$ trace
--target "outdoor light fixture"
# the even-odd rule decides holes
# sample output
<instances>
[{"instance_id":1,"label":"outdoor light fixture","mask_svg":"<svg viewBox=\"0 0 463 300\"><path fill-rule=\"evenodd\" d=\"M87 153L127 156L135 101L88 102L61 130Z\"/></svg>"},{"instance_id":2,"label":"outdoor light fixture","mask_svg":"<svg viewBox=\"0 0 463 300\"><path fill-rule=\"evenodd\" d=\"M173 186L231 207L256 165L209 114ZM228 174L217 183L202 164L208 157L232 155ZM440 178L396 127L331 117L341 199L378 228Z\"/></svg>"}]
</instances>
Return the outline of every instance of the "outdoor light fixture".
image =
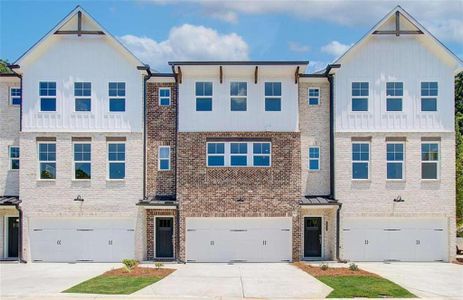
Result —
<instances>
[{"instance_id":1,"label":"outdoor light fixture","mask_svg":"<svg viewBox=\"0 0 463 300\"><path fill-rule=\"evenodd\" d=\"M240 202L244 202L244 199L241 197L240 197L235 201Z\"/></svg>"},{"instance_id":2,"label":"outdoor light fixture","mask_svg":"<svg viewBox=\"0 0 463 300\"><path fill-rule=\"evenodd\" d=\"M404 202L405 200L400 197L402 196L398 195L396 198L395 197L393 201L396 202Z\"/></svg>"},{"instance_id":3,"label":"outdoor light fixture","mask_svg":"<svg viewBox=\"0 0 463 300\"><path fill-rule=\"evenodd\" d=\"M85 200L80 196L82 195L78 195L74 200L75 201L82 202Z\"/></svg>"}]
</instances>

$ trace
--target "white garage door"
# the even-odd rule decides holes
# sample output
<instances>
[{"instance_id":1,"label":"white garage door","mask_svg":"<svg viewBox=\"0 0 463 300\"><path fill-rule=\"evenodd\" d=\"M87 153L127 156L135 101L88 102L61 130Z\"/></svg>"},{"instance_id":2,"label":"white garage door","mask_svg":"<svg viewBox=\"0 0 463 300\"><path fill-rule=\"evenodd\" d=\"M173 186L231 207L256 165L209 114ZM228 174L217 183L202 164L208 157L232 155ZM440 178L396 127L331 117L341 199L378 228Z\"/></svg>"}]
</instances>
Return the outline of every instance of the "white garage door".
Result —
<instances>
[{"instance_id":1,"label":"white garage door","mask_svg":"<svg viewBox=\"0 0 463 300\"><path fill-rule=\"evenodd\" d=\"M233 261L237 262L241 261L246 262L278 262L291 260L292 244L292 231L291 218L186 218L186 251L187 261L192 262L228 262Z\"/></svg>"},{"instance_id":2,"label":"white garage door","mask_svg":"<svg viewBox=\"0 0 463 300\"><path fill-rule=\"evenodd\" d=\"M76 262L80 261L107 262L119 262L125 258L134 258L134 232L135 220L131 219L95 219L91 218L85 219L36 218L30 220L30 235L31 257L33 261L62 262Z\"/></svg>"},{"instance_id":3,"label":"white garage door","mask_svg":"<svg viewBox=\"0 0 463 300\"><path fill-rule=\"evenodd\" d=\"M383 261L387 260L394 261L446 261L448 258L448 243L447 224L446 219L440 218L430 219L396 218L347 218L343 220L342 240L343 238L343 258L352 261Z\"/></svg>"}]
</instances>

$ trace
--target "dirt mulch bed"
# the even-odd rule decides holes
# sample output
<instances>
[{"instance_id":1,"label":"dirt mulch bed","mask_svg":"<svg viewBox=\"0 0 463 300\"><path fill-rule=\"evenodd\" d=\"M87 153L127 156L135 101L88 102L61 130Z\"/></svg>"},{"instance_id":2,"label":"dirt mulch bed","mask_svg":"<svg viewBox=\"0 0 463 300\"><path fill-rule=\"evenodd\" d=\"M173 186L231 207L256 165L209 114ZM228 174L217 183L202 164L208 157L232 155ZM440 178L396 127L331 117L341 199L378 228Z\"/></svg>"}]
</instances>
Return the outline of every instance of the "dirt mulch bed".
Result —
<instances>
[{"instance_id":1,"label":"dirt mulch bed","mask_svg":"<svg viewBox=\"0 0 463 300\"><path fill-rule=\"evenodd\" d=\"M160 268L139 267L135 267L131 272L129 272L124 268L113 269L104 273L102 276L117 276L138 277L165 277L174 272L175 270L176 269Z\"/></svg>"},{"instance_id":2,"label":"dirt mulch bed","mask_svg":"<svg viewBox=\"0 0 463 300\"><path fill-rule=\"evenodd\" d=\"M366 276L381 277L376 274L365 271L366 270L358 269L357 271L353 271L347 268L330 268L323 270L318 266L311 266L302 262L297 262L293 264L314 277L327 276Z\"/></svg>"}]
</instances>

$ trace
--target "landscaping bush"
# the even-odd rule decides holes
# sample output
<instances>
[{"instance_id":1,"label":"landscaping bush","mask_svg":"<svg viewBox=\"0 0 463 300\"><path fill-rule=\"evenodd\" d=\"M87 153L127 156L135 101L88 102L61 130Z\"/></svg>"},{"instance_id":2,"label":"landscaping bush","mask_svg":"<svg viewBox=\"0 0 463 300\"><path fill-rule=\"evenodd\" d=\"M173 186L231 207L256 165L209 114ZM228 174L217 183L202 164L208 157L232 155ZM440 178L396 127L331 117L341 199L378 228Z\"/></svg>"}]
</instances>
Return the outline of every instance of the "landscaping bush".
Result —
<instances>
[{"instance_id":1,"label":"landscaping bush","mask_svg":"<svg viewBox=\"0 0 463 300\"><path fill-rule=\"evenodd\" d=\"M123 259L122 262L127 270L128 271L130 272L131 271L139 264L139 261L134 259Z\"/></svg>"},{"instance_id":2,"label":"landscaping bush","mask_svg":"<svg viewBox=\"0 0 463 300\"><path fill-rule=\"evenodd\" d=\"M320 269L324 271L327 270L328 270L329 267L328 264L324 263L320 266Z\"/></svg>"},{"instance_id":3,"label":"landscaping bush","mask_svg":"<svg viewBox=\"0 0 463 300\"><path fill-rule=\"evenodd\" d=\"M163 267L164 266L162 262L156 262L155 265L156 268L158 269Z\"/></svg>"},{"instance_id":4,"label":"landscaping bush","mask_svg":"<svg viewBox=\"0 0 463 300\"><path fill-rule=\"evenodd\" d=\"M351 263L349 266L349 270L354 271L358 271L359 269L358 265L354 264L356 263Z\"/></svg>"}]
</instances>

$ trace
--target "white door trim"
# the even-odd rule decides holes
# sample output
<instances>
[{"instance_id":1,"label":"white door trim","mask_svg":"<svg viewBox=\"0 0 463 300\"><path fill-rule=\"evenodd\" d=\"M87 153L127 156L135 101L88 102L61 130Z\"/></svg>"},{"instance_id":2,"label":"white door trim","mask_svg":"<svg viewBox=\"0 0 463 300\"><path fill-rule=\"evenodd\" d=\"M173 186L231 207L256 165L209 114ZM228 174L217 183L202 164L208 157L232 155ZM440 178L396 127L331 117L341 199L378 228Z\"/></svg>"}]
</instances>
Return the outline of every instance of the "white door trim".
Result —
<instances>
[{"instance_id":1,"label":"white door trim","mask_svg":"<svg viewBox=\"0 0 463 300\"><path fill-rule=\"evenodd\" d=\"M324 250L325 246L324 237L325 225L324 227L325 217L322 215L304 215L303 218L303 222L302 227L303 225L302 236L302 243L303 247L302 252L302 256L304 260L323 260L325 256ZM321 256L319 257L306 257L305 254L305 218L310 218L312 217L316 217L321 218Z\"/></svg>"},{"instance_id":2,"label":"white door trim","mask_svg":"<svg viewBox=\"0 0 463 300\"><path fill-rule=\"evenodd\" d=\"M160 215L156 215L158 216L154 216L154 222L153 227L154 225L153 234L153 245L154 259L167 259L165 260L174 259L175 257L175 246L174 242L175 228L175 221L174 216L168 215L164 216ZM171 218L172 220L172 231L173 229L172 236L173 256L171 257L158 257L156 251L156 235L157 229L156 231L157 218Z\"/></svg>"},{"instance_id":3,"label":"white door trim","mask_svg":"<svg viewBox=\"0 0 463 300\"><path fill-rule=\"evenodd\" d=\"M8 256L9 244L9 236L8 231L9 233L8 219L12 217L19 217L20 216L8 214L3 216L3 220L4 224L3 229L4 233L3 234L3 251L4 249L3 257L6 258L16 258L14 257L10 257ZM18 251L20 251L19 248Z\"/></svg>"}]
</instances>

